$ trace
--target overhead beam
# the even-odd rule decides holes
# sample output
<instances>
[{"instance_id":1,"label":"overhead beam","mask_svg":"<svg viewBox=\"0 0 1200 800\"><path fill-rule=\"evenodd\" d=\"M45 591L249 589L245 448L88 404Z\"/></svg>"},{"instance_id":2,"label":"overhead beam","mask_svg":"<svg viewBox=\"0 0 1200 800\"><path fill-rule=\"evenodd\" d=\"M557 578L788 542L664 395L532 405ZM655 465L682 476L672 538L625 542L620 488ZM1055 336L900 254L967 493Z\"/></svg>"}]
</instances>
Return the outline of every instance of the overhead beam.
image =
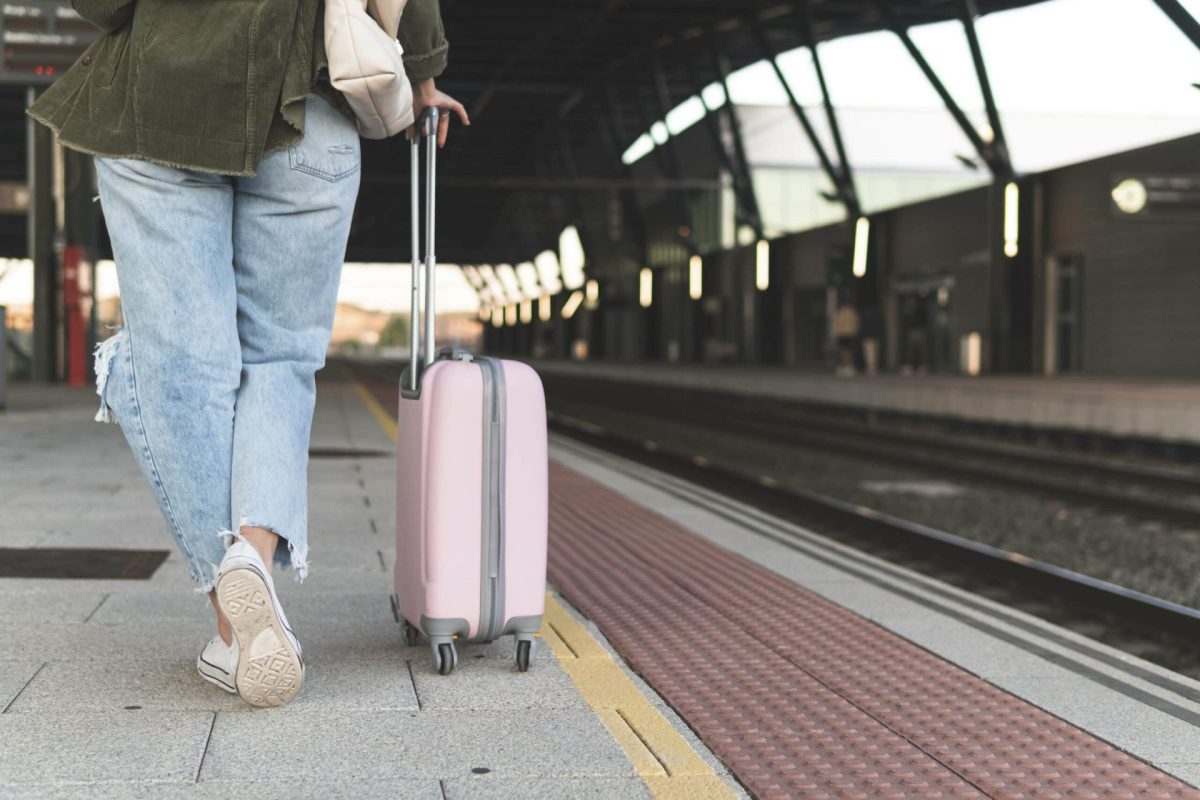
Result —
<instances>
[{"instance_id":1,"label":"overhead beam","mask_svg":"<svg viewBox=\"0 0 1200 800\"><path fill-rule=\"evenodd\" d=\"M979 157L989 168L995 177L1001 170L993 155L992 148L982 137L950 93L945 85L910 36L907 28L898 21L885 0L874 0L883 18L885 25L897 36L939 97L968 140Z\"/></svg>"},{"instance_id":2,"label":"overhead beam","mask_svg":"<svg viewBox=\"0 0 1200 800\"><path fill-rule=\"evenodd\" d=\"M959 0L962 23L966 34L977 78L991 129L993 134L990 148L994 166L993 173L998 180L1008 180L1014 173L997 105L995 101L975 26L975 19L979 16L975 0Z\"/></svg>"},{"instance_id":3,"label":"overhead beam","mask_svg":"<svg viewBox=\"0 0 1200 800\"><path fill-rule=\"evenodd\" d=\"M760 209L754 190L753 179L746 151L741 123L733 101L728 79L730 71L729 65L720 45L720 40L715 32L710 32L708 38L709 53L714 70L721 84L726 100L721 108L729 125L733 144L733 153L742 176L744 201L750 213L750 224L754 231L756 239L763 238L763 227Z\"/></svg>"},{"instance_id":4,"label":"overhead beam","mask_svg":"<svg viewBox=\"0 0 1200 800\"><path fill-rule=\"evenodd\" d=\"M861 209L857 198L851 190L840 169L834 164L820 139L805 110L792 89L778 62L778 54L771 45L765 31L756 19L751 19L750 27L764 60L771 66L788 99L789 104L819 160L821 166L851 218L861 217Z\"/></svg>"},{"instance_id":5,"label":"overhead beam","mask_svg":"<svg viewBox=\"0 0 1200 800\"><path fill-rule=\"evenodd\" d=\"M645 122L646 129L648 132L656 121L661 121L666 127L666 118L671 108L669 90L656 56L651 62L654 75L654 95L657 103L659 115L657 120L641 108L639 93L635 91L634 95ZM672 195L677 205L682 224L686 226L686 236L682 237L689 254L697 253L696 232L689 196L677 193ZM685 172L680 154L676 147L655 147L653 151L661 168L671 180L677 181L682 180Z\"/></svg>"},{"instance_id":6,"label":"overhead beam","mask_svg":"<svg viewBox=\"0 0 1200 800\"><path fill-rule=\"evenodd\" d=\"M1200 49L1200 22L1177 0L1154 0L1159 7L1171 20L1192 42L1196 47Z\"/></svg>"},{"instance_id":7,"label":"overhead beam","mask_svg":"<svg viewBox=\"0 0 1200 800\"><path fill-rule=\"evenodd\" d=\"M760 220L752 187L748 185L750 180L749 175L743 175L741 166L736 162L727 145L721 131L719 122L714 110L709 108L703 97L703 87L694 70L688 69L687 73L691 80L692 89L704 108L703 123L709 135L713 148L726 171L730 174L733 183L735 197L738 203L739 217L746 222Z\"/></svg>"},{"instance_id":8,"label":"overhead beam","mask_svg":"<svg viewBox=\"0 0 1200 800\"><path fill-rule=\"evenodd\" d=\"M854 207L859 209L860 203L858 193L850 161L847 155L838 119L826 81L814 31L813 19L810 0L796 0L795 10L800 32L801 39L809 49L822 97L827 120L838 157L840 171L847 191L854 199ZM855 217L860 215L861 211L853 213Z\"/></svg>"}]
</instances>

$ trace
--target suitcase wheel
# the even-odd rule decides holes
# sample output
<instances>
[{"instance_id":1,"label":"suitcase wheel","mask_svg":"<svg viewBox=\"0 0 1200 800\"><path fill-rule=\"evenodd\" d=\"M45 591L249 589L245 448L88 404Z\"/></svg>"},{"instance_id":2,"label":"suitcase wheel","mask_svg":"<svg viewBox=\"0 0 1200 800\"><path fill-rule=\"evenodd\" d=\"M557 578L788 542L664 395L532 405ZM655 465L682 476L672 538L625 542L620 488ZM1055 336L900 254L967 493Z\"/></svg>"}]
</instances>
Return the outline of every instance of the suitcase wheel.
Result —
<instances>
[{"instance_id":1,"label":"suitcase wheel","mask_svg":"<svg viewBox=\"0 0 1200 800\"><path fill-rule=\"evenodd\" d=\"M518 640L516 652L516 661L517 667L520 672L527 672L529 668L532 642L531 640Z\"/></svg>"},{"instance_id":2,"label":"suitcase wheel","mask_svg":"<svg viewBox=\"0 0 1200 800\"><path fill-rule=\"evenodd\" d=\"M417 646L420 642L421 632L417 627L413 625L406 619L403 620L403 635L406 646Z\"/></svg>"},{"instance_id":3,"label":"suitcase wheel","mask_svg":"<svg viewBox=\"0 0 1200 800\"><path fill-rule=\"evenodd\" d=\"M438 644L434 652L435 662L435 667L439 674L444 675L450 674L457 664L457 654L455 644L452 642Z\"/></svg>"}]
</instances>

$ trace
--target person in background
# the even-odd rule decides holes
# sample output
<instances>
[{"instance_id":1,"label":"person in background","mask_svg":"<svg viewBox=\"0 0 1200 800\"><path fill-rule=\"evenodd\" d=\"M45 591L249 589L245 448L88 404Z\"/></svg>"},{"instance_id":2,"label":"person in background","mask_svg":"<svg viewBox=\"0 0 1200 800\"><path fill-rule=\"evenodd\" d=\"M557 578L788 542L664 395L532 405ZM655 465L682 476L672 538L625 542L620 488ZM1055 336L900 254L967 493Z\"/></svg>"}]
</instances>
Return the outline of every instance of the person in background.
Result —
<instances>
[{"instance_id":1,"label":"person in background","mask_svg":"<svg viewBox=\"0 0 1200 800\"><path fill-rule=\"evenodd\" d=\"M839 376L848 377L856 374L855 353L860 332L860 316L853 303L843 296L842 301L836 311L834 321L835 336L838 346L838 363L835 369L835 374Z\"/></svg>"},{"instance_id":2,"label":"person in background","mask_svg":"<svg viewBox=\"0 0 1200 800\"><path fill-rule=\"evenodd\" d=\"M862 354L863 368L866 375L877 375L878 365L879 347L883 332L883 324L882 315L878 306L872 305L866 309L863 315L862 326Z\"/></svg>"},{"instance_id":3,"label":"person in background","mask_svg":"<svg viewBox=\"0 0 1200 800\"><path fill-rule=\"evenodd\" d=\"M307 455L315 397L315 372L323 366L360 177L360 143L354 113L328 79L321 0L186 0L73 0L76 11L104 32L26 112L56 132L63 145L94 155L101 203L115 258L125 326L97 348L98 421L118 421L193 578L216 609L217 634L201 651L196 666L203 678L259 707L291 701L304 682L301 648L275 593L271 567L291 567L301 580L308 570ZM446 67L448 48L437 0L409 0L398 31L418 113L435 106L468 122L463 106L437 89L434 80ZM439 144L446 143L449 113L440 119Z\"/></svg>"}]
</instances>

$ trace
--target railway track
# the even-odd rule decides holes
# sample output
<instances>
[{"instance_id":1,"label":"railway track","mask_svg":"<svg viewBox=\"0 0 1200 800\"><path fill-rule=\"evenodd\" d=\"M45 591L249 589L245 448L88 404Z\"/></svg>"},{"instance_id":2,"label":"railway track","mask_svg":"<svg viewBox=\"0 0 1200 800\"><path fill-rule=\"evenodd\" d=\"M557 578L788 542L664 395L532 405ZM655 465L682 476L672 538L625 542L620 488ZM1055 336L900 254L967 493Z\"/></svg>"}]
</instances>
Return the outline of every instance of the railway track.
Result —
<instances>
[{"instance_id":1,"label":"railway track","mask_svg":"<svg viewBox=\"0 0 1200 800\"><path fill-rule=\"evenodd\" d=\"M1200 472L1045 450L1004 443L962 439L942 434L910 431L852 422L826 414L813 414L794 404L718 393L687 391L644 385L624 387L608 381L546 377L547 397L577 405L644 414L648 408L670 409L669 418L709 430L720 430L755 439L889 462L953 476L957 481L967 476L990 486L1001 485L1200 530Z\"/></svg>"}]
</instances>

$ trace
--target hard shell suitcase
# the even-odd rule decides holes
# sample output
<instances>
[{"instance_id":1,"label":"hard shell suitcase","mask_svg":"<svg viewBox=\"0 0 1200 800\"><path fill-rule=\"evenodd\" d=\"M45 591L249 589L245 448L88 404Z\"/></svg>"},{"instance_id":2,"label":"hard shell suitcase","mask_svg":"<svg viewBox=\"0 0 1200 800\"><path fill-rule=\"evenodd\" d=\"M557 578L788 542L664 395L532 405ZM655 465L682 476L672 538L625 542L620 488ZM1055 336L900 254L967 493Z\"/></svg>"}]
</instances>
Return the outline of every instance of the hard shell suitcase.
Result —
<instances>
[{"instance_id":1,"label":"hard shell suitcase","mask_svg":"<svg viewBox=\"0 0 1200 800\"><path fill-rule=\"evenodd\" d=\"M507 634L515 635L517 668L528 669L533 639L539 630L544 609L547 538L547 435L544 392L535 370L516 361L476 356L455 348L434 349L434 201L436 193L436 109L419 120L426 134L425 257L419 260L420 136L412 143L413 269L409 366L402 375L398 415L397 478L397 553L394 578L396 602L409 644L416 644L422 634L428 636L437 670L446 675L457 665L457 641L487 642ZM424 335L420 335L420 283L424 283Z\"/></svg>"}]
</instances>

